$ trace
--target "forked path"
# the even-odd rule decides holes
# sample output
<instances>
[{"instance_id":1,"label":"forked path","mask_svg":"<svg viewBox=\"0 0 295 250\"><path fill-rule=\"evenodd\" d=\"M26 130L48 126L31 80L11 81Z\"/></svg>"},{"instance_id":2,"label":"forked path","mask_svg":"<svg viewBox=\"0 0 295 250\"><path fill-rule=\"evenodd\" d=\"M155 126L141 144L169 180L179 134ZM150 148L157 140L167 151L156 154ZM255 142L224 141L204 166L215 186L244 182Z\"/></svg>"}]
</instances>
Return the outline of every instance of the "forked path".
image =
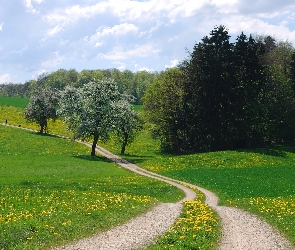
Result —
<instances>
[{"instance_id":1,"label":"forked path","mask_svg":"<svg viewBox=\"0 0 295 250\"><path fill-rule=\"evenodd\" d=\"M137 217L122 225L116 227L106 232L98 234L94 236L80 240L72 244L57 249L65 249L74 250L82 249L89 250L93 249L110 250L128 250L141 248L151 243L160 235L167 231L180 215L182 208L182 204L184 200L191 200L195 199L196 195L192 190L185 186L188 185L195 187L205 194L206 198L205 202L217 212L221 219L222 229L221 241L218 247L219 250L290 250L295 249L280 233L268 224L257 217L249 213L237 208L222 206L218 206L218 197L213 193L200 187L187 183L179 184L179 181L150 172L124 160L101 147L97 147L97 152L117 163L121 166L136 173L163 181L182 189L186 195L184 199L175 203L162 203L155 207L147 213ZM92 146L86 142L81 142L90 147Z\"/></svg>"},{"instance_id":2,"label":"forked path","mask_svg":"<svg viewBox=\"0 0 295 250\"><path fill-rule=\"evenodd\" d=\"M185 192L186 196L185 200L191 200L195 198L195 193L190 189L186 188L187 185L197 188L206 195L206 203L217 212L221 219L222 225L222 235L218 250L291 250L295 248L276 230L268 224L257 217L240 209L223 206L218 206L218 197L213 193L200 187L187 183L179 184L179 181L156 174L143 169L98 146L96 150L98 153L110 159L125 168L136 173L164 181L180 188ZM101 235L96 236L99 238L91 238L90 242L86 239L75 245L73 245L66 249L137 249L153 241L161 233L168 230L169 228L180 214L181 210L180 202L184 200L173 204L161 204L153 210L144 215L138 217L134 220L138 220L135 225L133 220L125 224L105 233L103 236L114 244L109 248L106 247L110 244L104 245L106 241L102 241ZM157 230L157 225L163 218L165 222L169 221L167 227L160 225L161 230ZM93 248L88 244L95 241ZM138 235L145 235L141 239ZM150 222L147 226L145 222ZM90 146L87 142L85 145ZM97 246L105 246L101 248Z\"/></svg>"}]
</instances>

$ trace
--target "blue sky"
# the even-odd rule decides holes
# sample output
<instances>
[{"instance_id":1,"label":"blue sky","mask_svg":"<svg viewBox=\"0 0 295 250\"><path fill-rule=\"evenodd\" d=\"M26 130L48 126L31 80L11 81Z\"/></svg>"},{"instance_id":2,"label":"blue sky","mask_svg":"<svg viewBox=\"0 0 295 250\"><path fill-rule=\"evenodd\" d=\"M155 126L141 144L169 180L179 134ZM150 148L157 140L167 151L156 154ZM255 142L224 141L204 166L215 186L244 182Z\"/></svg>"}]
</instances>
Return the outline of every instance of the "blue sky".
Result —
<instances>
[{"instance_id":1,"label":"blue sky","mask_svg":"<svg viewBox=\"0 0 295 250\"><path fill-rule=\"evenodd\" d=\"M230 34L234 40L242 31L246 34L274 36L278 41L287 40L295 46L295 0L289 0L173 0L46 0L0 0L0 83L10 82L22 83L28 80L37 78L41 73L54 71L60 68L69 69L73 68L79 71L86 69L100 69L117 68L121 70L127 69L133 71L143 70L154 71L160 71L176 65L186 57L186 48L190 50L217 25L225 25L229 30Z\"/></svg>"}]
</instances>

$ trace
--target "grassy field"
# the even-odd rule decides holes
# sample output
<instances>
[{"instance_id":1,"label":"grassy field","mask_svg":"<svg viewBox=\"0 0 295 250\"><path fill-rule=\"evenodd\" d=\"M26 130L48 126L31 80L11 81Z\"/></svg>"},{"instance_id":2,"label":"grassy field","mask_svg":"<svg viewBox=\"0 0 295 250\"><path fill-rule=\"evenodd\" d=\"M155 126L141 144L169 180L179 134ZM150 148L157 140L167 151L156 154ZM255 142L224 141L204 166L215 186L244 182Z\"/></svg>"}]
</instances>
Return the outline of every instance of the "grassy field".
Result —
<instances>
[{"instance_id":1,"label":"grassy field","mask_svg":"<svg viewBox=\"0 0 295 250\"><path fill-rule=\"evenodd\" d=\"M29 101L29 98L10 97L6 97L0 96L0 106L12 106L17 107L24 108L28 105Z\"/></svg>"},{"instance_id":2,"label":"grassy field","mask_svg":"<svg viewBox=\"0 0 295 250\"><path fill-rule=\"evenodd\" d=\"M176 179L181 180L204 187L216 193L220 198L220 204L242 208L258 215L280 230L295 246L295 145L284 145L265 148L257 148L249 150L224 151L193 154L187 155L175 155L161 154L159 150L159 143L152 140L145 130L128 149L125 158L147 169ZM119 153L118 147L114 144L109 143L105 146L111 150Z\"/></svg>"},{"instance_id":3,"label":"grassy field","mask_svg":"<svg viewBox=\"0 0 295 250\"><path fill-rule=\"evenodd\" d=\"M90 157L88 148L81 144L51 136L34 133L4 126L0 126L0 211L0 249L43 249L89 235L121 223L145 211L159 201L166 202L175 201L182 197L182 192L175 188L158 181L136 175L123 169L101 157Z\"/></svg>"},{"instance_id":4,"label":"grassy field","mask_svg":"<svg viewBox=\"0 0 295 250\"><path fill-rule=\"evenodd\" d=\"M192 249L192 247L200 246L204 249L214 249L219 237L219 219L210 207L209 207L203 203L204 195L198 191L198 196L196 200L187 202L185 204L183 213L179 219L167 234L161 239L158 242L154 247L153 245L151 249ZM65 236L71 234L75 224L74 224L72 219L67 220L69 221L64 220L56 226L47 223L44 227L52 233L49 236L53 238L46 239L48 238L48 233L41 237L38 233L38 237L31 232L31 231L35 232L36 226L33 226L33 230L20 227L19 231L12 228L13 232L7 231L9 235L17 235L13 238L19 238L19 234L23 233L25 236L21 237L22 241L31 248L35 247L37 248L41 246L51 244L50 242L58 236L60 241L64 239L70 241L74 236ZM34 124L26 123L22 116L22 108L18 107L8 106L2 107L0 105L0 120L9 117L9 124L18 125L35 129L39 128ZM100 181L100 185L104 184L104 188L107 189L113 186L112 189L119 185L121 191L127 190L127 193L132 189L131 193L138 189L142 190L143 194L145 191L145 184L139 183L136 179L143 179L136 176L130 178L133 185L128 181L123 183L120 177L119 181L112 176L103 181ZM162 187L158 188L159 184L155 184L151 190L148 186L149 191L147 193L148 195L152 191L157 193L157 195L149 195L146 197L150 197L151 201L140 203L144 209L147 207L146 202L149 206L154 203L156 199L163 201L172 200L180 196L179 191L171 190ZM16 189L14 190L8 188L3 190L1 196L5 200L13 194L21 192L23 195L21 199L25 199L26 200L32 190L30 186L34 186L37 190L49 185L37 179L35 173L30 180L23 181L19 180L20 183L27 185L29 189L20 191ZM66 134L64 126L60 121L53 122L55 123L49 122L49 129L51 133L53 132L57 134ZM50 148L47 154L45 156L48 162L44 166L44 170L51 168L56 169L55 165L57 165L56 161L60 162L60 159L53 156L53 159L48 159ZM82 225L77 237L80 237L89 233L93 233L90 228L94 228L92 224L94 220L91 220L89 230L85 230L85 226ZM8 143L2 140L2 146L8 148L8 155L9 163L13 153ZM33 160L28 156L30 160L25 160L21 164L11 163L22 169L24 165L31 166L33 165L29 162ZM16 239L11 239L7 234L4 236L6 244L17 244L18 240ZM65 188L64 181L60 184L55 186L56 195L60 195L61 194L58 190ZM112 215L112 223L118 223L124 219L124 216L118 215L119 219ZM68 196L74 195L74 200L78 199L76 193L71 192L67 194L67 190L63 190L63 195ZM61 224L63 230L65 225L69 229L71 224L72 225L71 229L64 232L57 232L61 229L56 229ZM89 162L91 158L88 157L89 151L83 156L78 156L79 159L83 159ZM35 209L36 205L39 205L39 200L33 199L29 202ZM88 184L80 185L84 188L90 187L92 189L94 185L87 181ZM55 195L54 193L47 192L45 195L45 201L41 199L41 201L46 203L46 197ZM30 212L21 212L21 216L32 216ZM27 154L32 155L37 154L29 151L30 149L26 149ZM46 215L47 212L42 210L37 217L41 215ZM64 204L63 202L57 201L55 202L60 208L60 204ZM9 222L11 214L8 211L7 215ZM6 173L6 177L10 179L10 173ZM88 219L93 217L88 215L83 221ZM71 207L77 206L77 203L72 203ZM17 155L22 155L19 151L14 153ZM108 207L114 206L110 201ZM134 108L140 111L141 106ZM37 149L43 146L37 144ZM59 177L59 179L65 180L65 177ZM12 186L18 186L13 181ZM132 210L135 211L135 205L130 205L133 206ZM3 225L5 231L8 225ZM24 247L22 242L19 247L20 248ZM25 178L27 179L29 175L24 174ZM21 139L22 143L28 139ZM84 148L84 154L88 150ZM45 240L40 241L40 238L44 238ZM60 152L58 149L54 151ZM136 182L135 190L133 190ZM50 202L53 199L49 198ZM11 132L16 130L14 128ZM47 165L49 161L51 164ZM35 139L32 140L36 143ZM96 165L96 162L92 163ZM36 197L36 194L32 195ZM97 217L93 218L97 220ZM54 223L54 220L50 223ZM4 222L4 216L3 219L3 224ZM122 213L124 213L123 209ZM57 214L56 218L58 218ZM35 239L39 238L39 240Z\"/></svg>"},{"instance_id":5,"label":"grassy field","mask_svg":"<svg viewBox=\"0 0 295 250\"><path fill-rule=\"evenodd\" d=\"M273 147L244 150L214 152L186 155L169 155L160 153L159 148L159 142L152 140L146 130L142 131L134 143L126 149L126 154L124 157L140 166L152 171L174 178L204 187L215 192L220 198L220 203L224 205L235 206L249 211L258 215L280 230L285 235L295 244L295 174L294 176L295 149L295 145L285 145ZM202 235L203 228L193 231L197 233L190 234L190 230L186 230L187 235L180 229L189 227L185 225L180 228L177 225L181 225L195 216L189 213L191 206L187 205L183 215L185 219L180 219L172 230L155 245L151 249L190 249L189 245L196 241L195 237ZM218 227L212 227L211 232L207 232L203 239L208 239L210 243L206 243L204 249L214 249L218 233ZM105 147L118 154L120 150L120 146L110 141ZM203 221L218 221L218 219L212 211L207 210L206 214L211 216L204 217ZM201 202L199 207L192 209L196 215L203 207ZM62 125L60 125L59 131L61 131ZM203 218L201 214L197 218Z\"/></svg>"}]
</instances>

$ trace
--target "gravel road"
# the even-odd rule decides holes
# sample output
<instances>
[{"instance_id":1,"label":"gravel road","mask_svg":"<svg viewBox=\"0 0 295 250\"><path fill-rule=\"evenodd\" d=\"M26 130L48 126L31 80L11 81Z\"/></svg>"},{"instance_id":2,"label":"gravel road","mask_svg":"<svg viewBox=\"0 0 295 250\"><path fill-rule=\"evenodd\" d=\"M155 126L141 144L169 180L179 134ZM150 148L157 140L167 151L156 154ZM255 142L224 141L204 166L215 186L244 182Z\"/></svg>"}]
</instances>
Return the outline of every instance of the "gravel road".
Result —
<instances>
[{"instance_id":1,"label":"gravel road","mask_svg":"<svg viewBox=\"0 0 295 250\"><path fill-rule=\"evenodd\" d=\"M240 209L223 206L218 206L218 197L213 193L200 187L187 183L179 184L178 181L156 174L140 168L109 152L103 148L97 146L97 152L102 155L112 160L127 169L136 173L167 182L181 189L185 192L186 197L182 200L176 203L159 204L153 210L109 231L77 242L71 245L60 248L69 250L84 249L124 250L139 249L151 243L160 235L167 231L180 215L183 201L195 199L196 195L192 190L183 185L189 185L197 188L205 194L206 198L205 202L217 212L221 219L222 225L222 235L218 250L290 250L295 249L280 233L265 222L253 215ZM84 143L88 146L91 145Z\"/></svg>"}]
</instances>

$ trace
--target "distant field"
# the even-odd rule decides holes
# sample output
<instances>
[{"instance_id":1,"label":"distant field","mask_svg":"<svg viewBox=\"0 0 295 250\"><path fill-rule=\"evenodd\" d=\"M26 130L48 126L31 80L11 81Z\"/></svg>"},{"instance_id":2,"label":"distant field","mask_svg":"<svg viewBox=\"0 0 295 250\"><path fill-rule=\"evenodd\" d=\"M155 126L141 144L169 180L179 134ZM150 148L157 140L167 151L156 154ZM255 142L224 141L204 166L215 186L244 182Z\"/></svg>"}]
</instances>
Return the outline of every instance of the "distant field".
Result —
<instances>
[{"instance_id":1,"label":"distant field","mask_svg":"<svg viewBox=\"0 0 295 250\"><path fill-rule=\"evenodd\" d=\"M0 106L10 106L24 108L28 105L29 101L29 98L11 97L6 97L0 96ZM136 110L140 110L142 109L142 105L133 105L135 111Z\"/></svg>"},{"instance_id":2,"label":"distant field","mask_svg":"<svg viewBox=\"0 0 295 250\"><path fill-rule=\"evenodd\" d=\"M28 105L29 101L29 98L12 97L1 97L0 95L0 106L12 106L17 107L24 108Z\"/></svg>"},{"instance_id":3,"label":"distant field","mask_svg":"<svg viewBox=\"0 0 295 250\"><path fill-rule=\"evenodd\" d=\"M133 105L134 109L134 110L139 111L137 110L142 110L143 105Z\"/></svg>"}]
</instances>

